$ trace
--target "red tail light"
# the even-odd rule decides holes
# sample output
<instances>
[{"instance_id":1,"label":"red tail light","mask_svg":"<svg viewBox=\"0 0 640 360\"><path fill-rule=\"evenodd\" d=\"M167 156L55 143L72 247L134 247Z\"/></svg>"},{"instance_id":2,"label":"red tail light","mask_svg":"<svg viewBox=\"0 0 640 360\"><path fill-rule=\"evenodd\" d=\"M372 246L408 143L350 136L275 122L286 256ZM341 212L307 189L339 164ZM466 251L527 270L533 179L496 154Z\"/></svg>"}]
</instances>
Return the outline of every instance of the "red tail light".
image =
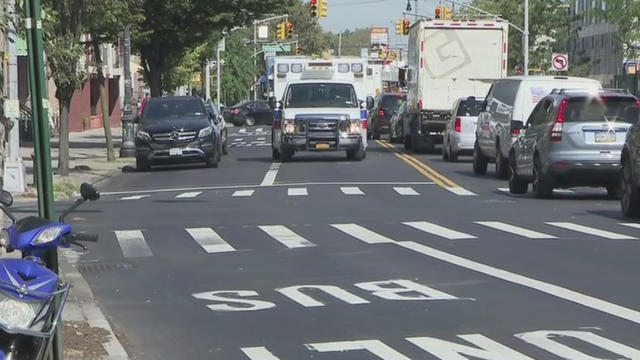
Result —
<instances>
[{"instance_id":1,"label":"red tail light","mask_svg":"<svg viewBox=\"0 0 640 360\"><path fill-rule=\"evenodd\" d=\"M380 109L378 113L378 114L380 117L384 117L385 113L383 109Z\"/></svg>"},{"instance_id":2,"label":"red tail light","mask_svg":"<svg viewBox=\"0 0 640 360\"><path fill-rule=\"evenodd\" d=\"M521 133L521 129L517 128L512 126L511 129L511 133L512 137L516 137Z\"/></svg>"},{"instance_id":3,"label":"red tail light","mask_svg":"<svg viewBox=\"0 0 640 360\"><path fill-rule=\"evenodd\" d=\"M455 131L459 133L461 132L461 118L456 116L454 125L455 127Z\"/></svg>"},{"instance_id":4,"label":"red tail light","mask_svg":"<svg viewBox=\"0 0 640 360\"><path fill-rule=\"evenodd\" d=\"M362 128L366 130L367 128L368 130L368 120L366 119L362 119Z\"/></svg>"},{"instance_id":5,"label":"red tail light","mask_svg":"<svg viewBox=\"0 0 640 360\"><path fill-rule=\"evenodd\" d=\"M561 103L558 112L555 122L552 128L550 133L550 137L551 141L562 141L563 122L564 124L565 112L567 103L567 99L563 99Z\"/></svg>"},{"instance_id":6,"label":"red tail light","mask_svg":"<svg viewBox=\"0 0 640 360\"><path fill-rule=\"evenodd\" d=\"M636 99L636 104L640 109L640 99Z\"/></svg>"}]
</instances>

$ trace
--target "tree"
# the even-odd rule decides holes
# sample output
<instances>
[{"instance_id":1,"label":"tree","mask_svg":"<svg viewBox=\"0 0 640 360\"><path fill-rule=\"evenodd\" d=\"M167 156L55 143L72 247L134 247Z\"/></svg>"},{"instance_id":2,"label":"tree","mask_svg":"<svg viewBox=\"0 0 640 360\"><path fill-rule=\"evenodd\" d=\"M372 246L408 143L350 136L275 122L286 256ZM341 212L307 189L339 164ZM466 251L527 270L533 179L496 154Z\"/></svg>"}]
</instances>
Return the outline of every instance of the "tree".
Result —
<instances>
[{"instance_id":1,"label":"tree","mask_svg":"<svg viewBox=\"0 0 640 360\"><path fill-rule=\"evenodd\" d=\"M150 87L152 97L161 95L163 90L172 90L167 87L166 75L177 67L185 55L199 45L203 44L217 32L247 23L263 14L281 11L296 0L280 0L266 1L244 0L143 0L142 8L145 18L138 24L139 30L132 39L133 45L141 55L144 76Z\"/></svg>"},{"instance_id":2,"label":"tree","mask_svg":"<svg viewBox=\"0 0 640 360\"><path fill-rule=\"evenodd\" d=\"M634 0L608 0L606 3L606 10L598 9L590 15L602 17L610 23L617 27L616 40L620 44L619 53L623 58L632 59L636 59L640 53L640 27L638 27L640 20L640 3Z\"/></svg>"},{"instance_id":3,"label":"tree","mask_svg":"<svg viewBox=\"0 0 640 360\"><path fill-rule=\"evenodd\" d=\"M102 44L117 44L119 36L126 24L135 23L137 19L140 19L138 12L140 0L86 0L85 19L83 26L85 32L90 35L89 45L95 59L95 65L99 90L99 95L102 111L103 127L104 127L108 161L115 161L115 156L112 138L108 102L105 92L105 78L101 50Z\"/></svg>"},{"instance_id":4,"label":"tree","mask_svg":"<svg viewBox=\"0 0 640 360\"><path fill-rule=\"evenodd\" d=\"M69 172L69 111L74 91L84 84L86 80L86 66L81 60L85 54L83 45L80 43L82 31L82 18L85 2L81 0L44 0L42 4L45 47L50 73L56 85L56 97L59 102L59 109L60 123L58 173L62 176L67 176Z\"/></svg>"},{"instance_id":5,"label":"tree","mask_svg":"<svg viewBox=\"0 0 640 360\"><path fill-rule=\"evenodd\" d=\"M288 19L292 23L295 35L297 35L298 45L303 55L319 54L328 49L329 42L329 37L324 33L322 28L318 23L317 18L312 17L308 3L304 3L300 0L296 0L286 11L289 15Z\"/></svg>"},{"instance_id":6,"label":"tree","mask_svg":"<svg viewBox=\"0 0 640 360\"><path fill-rule=\"evenodd\" d=\"M360 56L360 52L362 48L370 48L370 28L363 28L365 29L345 30L342 34L342 39L340 45L340 34L336 34L330 33L330 46L333 50L334 54L338 54L338 47L342 48L340 52L342 56Z\"/></svg>"},{"instance_id":7,"label":"tree","mask_svg":"<svg viewBox=\"0 0 640 360\"><path fill-rule=\"evenodd\" d=\"M224 62L221 82L222 93L225 103L231 105L246 99L247 97L247 91L253 83L255 74L257 70L253 62L253 49L252 45L247 45L244 40L250 35L250 30L243 30L228 34L226 40L226 48L223 54Z\"/></svg>"}]
</instances>

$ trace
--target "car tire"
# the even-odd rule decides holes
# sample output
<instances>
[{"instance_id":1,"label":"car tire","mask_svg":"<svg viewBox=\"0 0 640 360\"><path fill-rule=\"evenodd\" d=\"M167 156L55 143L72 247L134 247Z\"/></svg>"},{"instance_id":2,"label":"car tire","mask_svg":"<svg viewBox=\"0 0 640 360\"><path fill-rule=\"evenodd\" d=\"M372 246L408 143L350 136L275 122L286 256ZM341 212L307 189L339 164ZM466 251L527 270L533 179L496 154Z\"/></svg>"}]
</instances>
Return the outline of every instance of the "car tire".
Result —
<instances>
[{"instance_id":1,"label":"car tire","mask_svg":"<svg viewBox=\"0 0 640 360\"><path fill-rule=\"evenodd\" d=\"M228 138L226 135L225 138L222 149L222 153L225 155L229 154L228 153Z\"/></svg>"},{"instance_id":2,"label":"car tire","mask_svg":"<svg viewBox=\"0 0 640 360\"><path fill-rule=\"evenodd\" d=\"M251 116L246 116L244 120L244 124L248 127L254 126L256 123L255 118L254 118Z\"/></svg>"},{"instance_id":3,"label":"car tire","mask_svg":"<svg viewBox=\"0 0 640 360\"><path fill-rule=\"evenodd\" d=\"M503 180L508 179L508 165L509 167L508 159L502 156L499 142L496 142L495 168L495 174L497 178Z\"/></svg>"},{"instance_id":4,"label":"car tire","mask_svg":"<svg viewBox=\"0 0 640 360\"><path fill-rule=\"evenodd\" d=\"M289 162L292 160L294 153L294 151L292 150L282 150L284 151L280 151L280 157L282 162Z\"/></svg>"},{"instance_id":5,"label":"car tire","mask_svg":"<svg viewBox=\"0 0 640 360\"><path fill-rule=\"evenodd\" d=\"M450 157L449 153L444 145L443 144L442 156L442 160L445 161L450 161Z\"/></svg>"},{"instance_id":6,"label":"car tire","mask_svg":"<svg viewBox=\"0 0 640 360\"><path fill-rule=\"evenodd\" d=\"M508 179L509 189L510 193L515 194L525 194L528 190L528 183L520 177L518 176L516 168L516 162L514 154L512 153L509 158Z\"/></svg>"},{"instance_id":7,"label":"car tire","mask_svg":"<svg viewBox=\"0 0 640 360\"><path fill-rule=\"evenodd\" d=\"M417 153L421 151L419 144L418 136L415 130L412 128L411 132L410 137L411 148L412 152Z\"/></svg>"},{"instance_id":8,"label":"car tire","mask_svg":"<svg viewBox=\"0 0 640 360\"><path fill-rule=\"evenodd\" d=\"M458 160L458 152L454 151L453 150L450 143L449 142L448 151L449 161L452 162L457 162ZM444 152L444 147L443 150Z\"/></svg>"},{"instance_id":9,"label":"car tire","mask_svg":"<svg viewBox=\"0 0 640 360\"><path fill-rule=\"evenodd\" d=\"M210 155L212 156L206 160L206 167L212 168L216 168L218 167L219 157L217 153L217 151L215 151L214 154Z\"/></svg>"},{"instance_id":10,"label":"car tire","mask_svg":"<svg viewBox=\"0 0 640 360\"><path fill-rule=\"evenodd\" d=\"M631 161L626 156L623 157L622 168L621 193L621 207L624 217L635 218L640 217L640 188L634 185Z\"/></svg>"},{"instance_id":11,"label":"car tire","mask_svg":"<svg viewBox=\"0 0 640 360\"><path fill-rule=\"evenodd\" d=\"M473 156L473 170L476 175L482 175L486 174L488 165L488 160L482 153L476 140L474 147Z\"/></svg>"},{"instance_id":12,"label":"car tire","mask_svg":"<svg viewBox=\"0 0 640 360\"><path fill-rule=\"evenodd\" d=\"M411 142L411 138L409 135L405 135L403 139L404 140L403 143L404 150L409 151L412 149Z\"/></svg>"},{"instance_id":13,"label":"car tire","mask_svg":"<svg viewBox=\"0 0 640 360\"><path fill-rule=\"evenodd\" d=\"M372 138L375 140L379 140L380 138L380 131L379 127L374 125L373 129Z\"/></svg>"},{"instance_id":14,"label":"car tire","mask_svg":"<svg viewBox=\"0 0 640 360\"><path fill-rule=\"evenodd\" d=\"M348 150L346 151L347 159L349 160L358 161L362 161L366 156L366 152L363 144L360 144L358 148L353 150Z\"/></svg>"},{"instance_id":15,"label":"car tire","mask_svg":"<svg viewBox=\"0 0 640 360\"><path fill-rule=\"evenodd\" d=\"M547 179L545 177L543 173L539 158L538 156L534 156L533 181L532 188L535 197L542 199L551 197L553 193L553 186L551 182Z\"/></svg>"},{"instance_id":16,"label":"car tire","mask_svg":"<svg viewBox=\"0 0 640 360\"><path fill-rule=\"evenodd\" d=\"M272 147L272 160L276 161L281 159L281 155L278 149Z\"/></svg>"},{"instance_id":17,"label":"car tire","mask_svg":"<svg viewBox=\"0 0 640 360\"><path fill-rule=\"evenodd\" d=\"M621 184L617 184L614 183L606 185L607 194L611 197L613 197L619 199L621 194Z\"/></svg>"},{"instance_id":18,"label":"car tire","mask_svg":"<svg viewBox=\"0 0 640 360\"><path fill-rule=\"evenodd\" d=\"M136 157L136 170L141 172L150 170L150 167L148 163L141 157Z\"/></svg>"}]
</instances>

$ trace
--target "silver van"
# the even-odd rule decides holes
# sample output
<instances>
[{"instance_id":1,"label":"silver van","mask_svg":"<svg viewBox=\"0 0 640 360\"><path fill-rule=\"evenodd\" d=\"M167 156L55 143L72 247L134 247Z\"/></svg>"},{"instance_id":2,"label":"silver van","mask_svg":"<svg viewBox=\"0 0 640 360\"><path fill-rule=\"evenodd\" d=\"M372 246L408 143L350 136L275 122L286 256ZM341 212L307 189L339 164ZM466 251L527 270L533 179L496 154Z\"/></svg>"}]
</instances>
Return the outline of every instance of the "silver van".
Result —
<instances>
[{"instance_id":1,"label":"silver van","mask_svg":"<svg viewBox=\"0 0 640 360\"><path fill-rule=\"evenodd\" d=\"M601 88L601 84L596 80L584 78L559 76L513 76L496 81L490 88L478 119L473 155L473 168L475 174L485 174L489 162L495 162L497 178L506 179L508 175L508 155L514 140L519 134L537 103L554 89L581 89L596 94Z\"/></svg>"}]
</instances>

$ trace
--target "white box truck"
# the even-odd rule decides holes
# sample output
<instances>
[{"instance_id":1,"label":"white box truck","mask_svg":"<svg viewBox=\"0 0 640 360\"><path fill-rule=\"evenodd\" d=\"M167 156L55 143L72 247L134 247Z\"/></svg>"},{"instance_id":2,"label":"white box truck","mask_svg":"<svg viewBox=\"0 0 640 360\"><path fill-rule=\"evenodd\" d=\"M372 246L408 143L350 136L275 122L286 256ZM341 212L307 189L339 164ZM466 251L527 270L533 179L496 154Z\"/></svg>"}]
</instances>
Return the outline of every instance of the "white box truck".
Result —
<instances>
[{"instance_id":1,"label":"white box truck","mask_svg":"<svg viewBox=\"0 0 640 360\"><path fill-rule=\"evenodd\" d=\"M484 97L495 80L505 77L507 72L508 23L500 20L454 20L424 19L412 25L409 35L408 70L407 75L408 90L407 99L410 122L405 122L404 133L405 147L416 150L425 148L431 152L436 144L442 142L442 136L453 104L458 98L471 96Z\"/></svg>"}]
</instances>

